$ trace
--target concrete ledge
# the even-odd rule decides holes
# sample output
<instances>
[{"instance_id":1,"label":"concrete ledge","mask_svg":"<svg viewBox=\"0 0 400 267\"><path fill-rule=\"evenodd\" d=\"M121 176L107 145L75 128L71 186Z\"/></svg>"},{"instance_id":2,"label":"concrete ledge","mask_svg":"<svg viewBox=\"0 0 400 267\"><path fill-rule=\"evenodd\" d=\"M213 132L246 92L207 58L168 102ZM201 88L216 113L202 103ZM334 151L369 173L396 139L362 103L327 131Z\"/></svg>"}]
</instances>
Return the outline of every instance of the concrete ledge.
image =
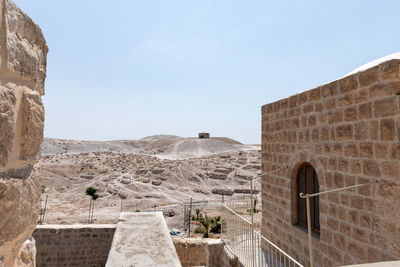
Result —
<instances>
[{"instance_id":1,"label":"concrete ledge","mask_svg":"<svg viewBox=\"0 0 400 267\"><path fill-rule=\"evenodd\" d=\"M37 225L36 229L80 229L84 228L91 229L111 229L116 228L117 225L115 224L85 224L67 225L47 224L45 225Z\"/></svg>"},{"instance_id":2,"label":"concrete ledge","mask_svg":"<svg viewBox=\"0 0 400 267\"><path fill-rule=\"evenodd\" d=\"M106 265L106 267L134 266L159 267L182 267L180 262L169 232L167 225L161 212L142 212L138 213L121 213L119 222L113 239L111 248Z\"/></svg>"},{"instance_id":3,"label":"concrete ledge","mask_svg":"<svg viewBox=\"0 0 400 267\"><path fill-rule=\"evenodd\" d=\"M382 262L372 263L356 265L352 265L342 266L345 267L399 267L400 265L400 261L392 261L388 262Z\"/></svg>"}]
</instances>

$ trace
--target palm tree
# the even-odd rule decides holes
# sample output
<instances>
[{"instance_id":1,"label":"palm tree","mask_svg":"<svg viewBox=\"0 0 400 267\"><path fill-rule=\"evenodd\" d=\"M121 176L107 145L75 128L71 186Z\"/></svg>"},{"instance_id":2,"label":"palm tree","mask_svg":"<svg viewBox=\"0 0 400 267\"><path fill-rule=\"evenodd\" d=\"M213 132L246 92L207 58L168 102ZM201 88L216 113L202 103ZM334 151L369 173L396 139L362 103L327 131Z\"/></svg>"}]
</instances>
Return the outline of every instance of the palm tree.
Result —
<instances>
[{"instance_id":1,"label":"palm tree","mask_svg":"<svg viewBox=\"0 0 400 267\"><path fill-rule=\"evenodd\" d=\"M211 219L212 223L212 226L210 232L215 233L221 233L221 216L216 216Z\"/></svg>"},{"instance_id":2,"label":"palm tree","mask_svg":"<svg viewBox=\"0 0 400 267\"><path fill-rule=\"evenodd\" d=\"M195 210L196 216L194 220L196 221L200 221L198 220L202 217L201 210L203 209L197 209Z\"/></svg>"},{"instance_id":3,"label":"palm tree","mask_svg":"<svg viewBox=\"0 0 400 267\"><path fill-rule=\"evenodd\" d=\"M204 238L208 238L209 236L209 232L210 228L213 224L213 218L208 217L206 213L204 216L200 216L199 218L199 222L203 228L203 236Z\"/></svg>"}]
</instances>

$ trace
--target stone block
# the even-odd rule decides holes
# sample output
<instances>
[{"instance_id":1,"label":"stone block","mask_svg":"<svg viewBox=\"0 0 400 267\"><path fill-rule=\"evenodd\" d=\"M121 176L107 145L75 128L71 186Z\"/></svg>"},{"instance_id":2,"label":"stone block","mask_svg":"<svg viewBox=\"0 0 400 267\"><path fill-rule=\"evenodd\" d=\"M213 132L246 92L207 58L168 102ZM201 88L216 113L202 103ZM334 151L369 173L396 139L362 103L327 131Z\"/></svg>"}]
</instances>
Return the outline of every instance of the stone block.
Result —
<instances>
[{"instance_id":1,"label":"stone block","mask_svg":"<svg viewBox=\"0 0 400 267\"><path fill-rule=\"evenodd\" d=\"M398 161L386 161L381 163L382 172L383 176L388 178L395 179L399 177L400 173L400 162Z\"/></svg>"},{"instance_id":2,"label":"stone block","mask_svg":"<svg viewBox=\"0 0 400 267\"><path fill-rule=\"evenodd\" d=\"M336 127L336 139L340 141L351 140L353 139L353 125L351 124L347 124L345 125L341 125Z\"/></svg>"},{"instance_id":3,"label":"stone block","mask_svg":"<svg viewBox=\"0 0 400 267\"><path fill-rule=\"evenodd\" d=\"M345 237L341 234L337 232L334 232L333 237L333 242L335 247L339 249L342 249L347 246L346 241L347 241Z\"/></svg>"},{"instance_id":4,"label":"stone block","mask_svg":"<svg viewBox=\"0 0 400 267\"><path fill-rule=\"evenodd\" d=\"M307 92L309 92L309 97L310 101L315 102L315 101L319 101L321 98L321 88L316 88L311 90Z\"/></svg>"},{"instance_id":5,"label":"stone block","mask_svg":"<svg viewBox=\"0 0 400 267\"><path fill-rule=\"evenodd\" d=\"M305 92L299 93L297 99L297 103L298 105L302 105L306 103L308 100L308 93L306 90Z\"/></svg>"},{"instance_id":6,"label":"stone block","mask_svg":"<svg viewBox=\"0 0 400 267\"><path fill-rule=\"evenodd\" d=\"M400 144L393 144L391 150L391 158L395 160L400 160Z\"/></svg>"},{"instance_id":7,"label":"stone block","mask_svg":"<svg viewBox=\"0 0 400 267\"><path fill-rule=\"evenodd\" d=\"M15 133L15 120L14 116L15 112L14 111L16 102L16 98L15 94L12 90L4 88L0 88L0 125L1 129L0 134L0 168L5 167L8 161L11 154L12 144L13 144L13 140Z\"/></svg>"},{"instance_id":8,"label":"stone block","mask_svg":"<svg viewBox=\"0 0 400 267\"><path fill-rule=\"evenodd\" d=\"M336 106L336 100L335 98L331 98L329 99L328 99L323 102L324 108L326 110L334 109Z\"/></svg>"},{"instance_id":9,"label":"stone block","mask_svg":"<svg viewBox=\"0 0 400 267\"><path fill-rule=\"evenodd\" d=\"M395 79L399 79L400 77L400 70L399 68L400 64L400 60L394 59L396 60L391 60L386 62L382 64L382 68L381 73L382 79L386 80Z\"/></svg>"},{"instance_id":10,"label":"stone block","mask_svg":"<svg viewBox=\"0 0 400 267\"><path fill-rule=\"evenodd\" d=\"M350 93L347 94L338 96L337 101L337 105L340 106L348 106L352 104L353 104L353 95Z\"/></svg>"},{"instance_id":11,"label":"stone block","mask_svg":"<svg viewBox=\"0 0 400 267\"><path fill-rule=\"evenodd\" d=\"M40 28L23 12L10 0L5 0L3 3L2 13L3 17L2 29L6 37L2 39L1 48L2 55L5 55L1 62L3 71L0 73L4 77L8 77L12 78L17 77L25 80L24 84L42 95L44 94L44 83L46 76L46 57L48 52L48 48Z\"/></svg>"},{"instance_id":12,"label":"stone block","mask_svg":"<svg viewBox=\"0 0 400 267\"><path fill-rule=\"evenodd\" d=\"M222 189L214 188L212 191L213 194L220 195L224 195L231 196L235 193L230 189Z\"/></svg>"},{"instance_id":13,"label":"stone block","mask_svg":"<svg viewBox=\"0 0 400 267\"><path fill-rule=\"evenodd\" d=\"M359 212L356 210L349 210L348 213L348 222L354 224L354 225L358 225L359 223Z\"/></svg>"},{"instance_id":14,"label":"stone block","mask_svg":"<svg viewBox=\"0 0 400 267\"><path fill-rule=\"evenodd\" d=\"M395 98L393 97L383 99L374 101L373 105L374 113L374 117L381 117L388 116L392 116L396 115L398 111L398 107L396 104Z\"/></svg>"},{"instance_id":15,"label":"stone block","mask_svg":"<svg viewBox=\"0 0 400 267\"><path fill-rule=\"evenodd\" d=\"M369 138L372 140L378 140L379 136L379 125L378 121L371 121L368 123L369 131Z\"/></svg>"},{"instance_id":16,"label":"stone block","mask_svg":"<svg viewBox=\"0 0 400 267\"><path fill-rule=\"evenodd\" d=\"M332 124L339 123L343 122L343 111L342 109L339 109L331 111L328 114L328 120L329 124Z\"/></svg>"},{"instance_id":17,"label":"stone block","mask_svg":"<svg viewBox=\"0 0 400 267\"><path fill-rule=\"evenodd\" d=\"M336 95L338 91L338 83L339 82L335 81L328 84L321 86L321 91L322 97L327 98L327 97L331 97Z\"/></svg>"},{"instance_id":18,"label":"stone block","mask_svg":"<svg viewBox=\"0 0 400 267\"><path fill-rule=\"evenodd\" d=\"M359 118L361 119L365 119L372 118L372 104L370 103L363 103L359 105Z\"/></svg>"},{"instance_id":19,"label":"stone block","mask_svg":"<svg viewBox=\"0 0 400 267\"><path fill-rule=\"evenodd\" d=\"M332 218L328 218L327 222L327 226L333 231L337 231L339 228L339 223L336 219Z\"/></svg>"},{"instance_id":20,"label":"stone block","mask_svg":"<svg viewBox=\"0 0 400 267\"><path fill-rule=\"evenodd\" d=\"M390 152L390 146L386 143L374 143L374 145L375 157L379 159L385 159L389 158Z\"/></svg>"},{"instance_id":21,"label":"stone block","mask_svg":"<svg viewBox=\"0 0 400 267\"><path fill-rule=\"evenodd\" d=\"M358 115L357 108L355 107L348 107L350 108L346 108L344 112L344 117L345 121L354 121L358 119Z\"/></svg>"},{"instance_id":22,"label":"stone block","mask_svg":"<svg viewBox=\"0 0 400 267\"><path fill-rule=\"evenodd\" d=\"M395 123L394 119L382 119L380 122L380 139L383 141L393 141L395 138L396 129L395 127Z\"/></svg>"},{"instance_id":23,"label":"stone block","mask_svg":"<svg viewBox=\"0 0 400 267\"><path fill-rule=\"evenodd\" d=\"M375 98L389 96L394 96L400 93L400 81L396 81L394 82L390 82L380 83L370 87L369 92L370 90L370 96L371 98Z\"/></svg>"},{"instance_id":24,"label":"stone block","mask_svg":"<svg viewBox=\"0 0 400 267\"><path fill-rule=\"evenodd\" d=\"M351 236L351 232L352 228L350 224L344 222L340 222L339 227L339 232L346 236Z\"/></svg>"},{"instance_id":25,"label":"stone block","mask_svg":"<svg viewBox=\"0 0 400 267\"><path fill-rule=\"evenodd\" d=\"M347 247L347 251L352 255L357 258L361 261L363 261L366 257L366 251L365 247L360 245L355 242L351 241L348 241Z\"/></svg>"},{"instance_id":26,"label":"stone block","mask_svg":"<svg viewBox=\"0 0 400 267\"><path fill-rule=\"evenodd\" d=\"M339 79L339 83L340 93L345 93L358 89L357 74L355 74L346 77L340 80Z\"/></svg>"},{"instance_id":27,"label":"stone block","mask_svg":"<svg viewBox=\"0 0 400 267\"><path fill-rule=\"evenodd\" d=\"M355 126L354 135L356 140L367 140L371 134L369 130L370 130L368 126L367 122L363 121L360 121L355 124ZM376 130L377 132L377 129Z\"/></svg>"},{"instance_id":28,"label":"stone block","mask_svg":"<svg viewBox=\"0 0 400 267\"><path fill-rule=\"evenodd\" d=\"M303 108L303 112L304 114L309 113L314 111L314 105L312 104L307 104L309 105L305 105Z\"/></svg>"},{"instance_id":29,"label":"stone block","mask_svg":"<svg viewBox=\"0 0 400 267\"><path fill-rule=\"evenodd\" d=\"M360 157L367 158L372 158L374 157L373 150L373 143L371 142L362 142L364 143L360 143L359 147Z\"/></svg>"},{"instance_id":30,"label":"stone block","mask_svg":"<svg viewBox=\"0 0 400 267\"><path fill-rule=\"evenodd\" d=\"M308 116L308 126L311 127L315 126L316 124L316 117L315 115L312 115Z\"/></svg>"},{"instance_id":31,"label":"stone block","mask_svg":"<svg viewBox=\"0 0 400 267\"><path fill-rule=\"evenodd\" d=\"M359 83L361 87L368 86L369 86L377 82L378 81L379 73L379 66L377 66L364 71L359 73Z\"/></svg>"},{"instance_id":32,"label":"stone block","mask_svg":"<svg viewBox=\"0 0 400 267\"><path fill-rule=\"evenodd\" d=\"M358 157L359 153L358 152L358 148L356 144L346 144L344 149L344 153L346 157Z\"/></svg>"},{"instance_id":33,"label":"stone block","mask_svg":"<svg viewBox=\"0 0 400 267\"><path fill-rule=\"evenodd\" d=\"M355 104L364 103L368 101L369 99L369 92L368 88L366 88L358 90L353 93L353 103Z\"/></svg>"},{"instance_id":34,"label":"stone block","mask_svg":"<svg viewBox=\"0 0 400 267\"><path fill-rule=\"evenodd\" d=\"M22 122L21 145L20 154L19 156L21 160L30 161L36 159L40 150L40 147L43 141L44 117L44 108L40 96L36 93L32 93L24 92L22 100L22 106L23 118Z\"/></svg>"},{"instance_id":35,"label":"stone block","mask_svg":"<svg viewBox=\"0 0 400 267\"><path fill-rule=\"evenodd\" d=\"M363 199L362 197L356 196L352 196L350 199L350 207L353 208L357 209L362 210L364 206Z\"/></svg>"},{"instance_id":36,"label":"stone block","mask_svg":"<svg viewBox=\"0 0 400 267\"><path fill-rule=\"evenodd\" d=\"M361 173L362 169L362 164L361 160L352 160L351 159L350 164L351 173L356 174L357 174Z\"/></svg>"},{"instance_id":37,"label":"stone block","mask_svg":"<svg viewBox=\"0 0 400 267\"><path fill-rule=\"evenodd\" d=\"M380 171L379 165L376 161L372 160L364 160L363 163L363 174L367 176L369 176L376 177L376 178L380 176L381 172Z\"/></svg>"}]
</instances>

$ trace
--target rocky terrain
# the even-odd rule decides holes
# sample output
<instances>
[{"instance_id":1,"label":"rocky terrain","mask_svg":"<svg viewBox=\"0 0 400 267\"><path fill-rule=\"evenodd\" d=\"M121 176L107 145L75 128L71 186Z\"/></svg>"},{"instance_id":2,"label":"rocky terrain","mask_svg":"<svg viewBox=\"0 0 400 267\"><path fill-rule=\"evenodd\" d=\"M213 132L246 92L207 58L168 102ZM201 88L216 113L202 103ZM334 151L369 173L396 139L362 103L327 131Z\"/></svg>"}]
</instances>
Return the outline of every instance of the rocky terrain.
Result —
<instances>
[{"instance_id":1,"label":"rocky terrain","mask_svg":"<svg viewBox=\"0 0 400 267\"><path fill-rule=\"evenodd\" d=\"M88 219L89 197L85 195L85 189L90 186L99 190L99 199L95 201L95 223L113 223L117 221L122 206L122 211L135 211L156 210L164 212L170 228L183 229L183 204L189 202L191 197L194 201L206 201L200 205L209 215L218 214L217 207L224 194L224 200L249 200L249 178L260 171L260 161L259 146L245 145L228 138L198 139L164 135L150 137L135 141L98 142L45 139L42 148L42 156L37 166L46 193L42 195L43 201L48 194L48 199L45 223L69 224L74 223L86 223ZM261 188L256 181L256 188Z\"/></svg>"}]
</instances>

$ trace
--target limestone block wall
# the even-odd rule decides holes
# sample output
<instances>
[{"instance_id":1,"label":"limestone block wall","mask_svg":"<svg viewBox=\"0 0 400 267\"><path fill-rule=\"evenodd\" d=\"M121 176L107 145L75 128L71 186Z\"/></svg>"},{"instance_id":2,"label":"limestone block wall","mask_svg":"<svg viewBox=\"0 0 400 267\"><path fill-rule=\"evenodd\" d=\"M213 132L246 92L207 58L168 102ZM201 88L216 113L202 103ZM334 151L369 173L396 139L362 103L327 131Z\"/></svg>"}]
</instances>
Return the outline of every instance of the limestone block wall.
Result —
<instances>
[{"instance_id":1,"label":"limestone block wall","mask_svg":"<svg viewBox=\"0 0 400 267\"><path fill-rule=\"evenodd\" d=\"M234 255L229 252L229 250L225 249L224 245L220 239L210 239L188 238L184 238L176 237L172 239L180 260L183 267L199 266L214 267L241 267L243 266Z\"/></svg>"},{"instance_id":2,"label":"limestone block wall","mask_svg":"<svg viewBox=\"0 0 400 267\"><path fill-rule=\"evenodd\" d=\"M309 265L307 235L306 231L296 225L296 173L300 163L309 162L317 172L321 191L372 181L379 177L383 181L378 185L373 185L320 197L320 235L313 236L313 247L316 266L330 266L392 260L400 258L400 87L400 60L391 60L372 68L262 107L262 171L266 172L288 165L290 170L283 170L274 175L263 177L262 184L263 215L262 222L262 233L302 263Z\"/></svg>"},{"instance_id":3,"label":"limestone block wall","mask_svg":"<svg viewBox=\"0 0 400 267\"><path fill-rule=\"evenodd\" d=\"M105 266L112 242L116 227L116 225L41 225L36 228L33 234L36 244L37 255L36 260L37 267L56 266L65 266L100 267Z\"/></svg>"},{"instance_id":4,"label":"limestone block wall","mask_svg":"<svg viewBox=\"0 0 400 267\"><path fill-rule=\"evenodd\" d=\"M206 266L206 241L202 239L190 238L173 238L173 242L180 260L182 267L199 266Z\"/></svg>"},{"instance_id":5,"label":"limestone block wall","mask_svg":"<svg viewBox=\"0 0 400 267\"><path fill-rule=\"evenodd\" d=\"M41 98L44 93L44 83L46 75L46 58L48 50L43 34L38 26L10 0L0 0L0 7L0 151L0 266L30 266L32 261L26 257L27 251L34 251L30 248L33 243L28 240L35 227L38 215L39 191L39 179L33 170L33 166L36 162L43 137L44 111ZM22 252L25 257L18 257Z\"/></svg>"}]
</instances>

